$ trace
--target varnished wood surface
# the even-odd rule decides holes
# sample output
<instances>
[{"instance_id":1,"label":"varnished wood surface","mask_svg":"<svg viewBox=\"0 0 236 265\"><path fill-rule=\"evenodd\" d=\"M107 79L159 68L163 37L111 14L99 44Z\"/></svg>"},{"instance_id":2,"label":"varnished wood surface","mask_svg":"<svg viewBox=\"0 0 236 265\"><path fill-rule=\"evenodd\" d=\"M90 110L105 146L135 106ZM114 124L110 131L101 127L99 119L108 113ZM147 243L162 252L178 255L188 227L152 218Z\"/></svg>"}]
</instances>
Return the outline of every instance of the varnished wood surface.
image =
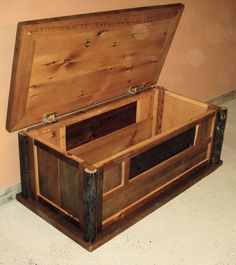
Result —
<instances>
[{"instance_id":1,"label":"varnished wood surface","mask_svg":"<svg viewBox=\"0 0 236 265\"><path fill-rule=\"evenodd\" d=\"M207 151L207 147L205 144L201 149L191 153L190 155L186 153L173 163L167 163L160 169L157 167L145 172L139 181L131 182L125 187L118 190L114 193L104 198L103 209L103 220L105 220L113 215L118 212L122 212L123 209L128 208L133 204L135 204L140 200L155 190L161 191L165 186L167 184L177 177L196 165L206 159Z\"/></svg>"},{"instance_id":2,"label":"varnished wood surface","mask_svg":"<svg viewBox=\"0 0 236 265\"><path fill-rule=\"evenodd\" d=\"M220 163L220 160L223 142L224 136L224 132L226 124L227 116L227 108L223 107L221 107L217 112L215 123L214 135L213 139L213 143L211 153L211 163L216 164Z\"/></svg>"},{"instance_id":3,"label":"varnished wood surface","mask_svg":"<svg viewBox=\"0 0 236 265\"><path fill-rule=\"evenodd\" d=\"M120 129L136 122L136 103L131 103L121 107L85 120L78 123L73 124L66 127L66 149L68 150L84 144L89 142Z\"/></svg>"},{"instance_id":4,"label":"varnished wood surface","mask_svg":"<svg viewBox=\"0 0 236 265\"><path fill-rule=\"evenodd\" d=\"M151 136L151 131L152 119L147 119L131 125L100 138L78 147L69 151L71 153L90 163L96 163L103 159L108 158L114 155L123 150L126 150L127 148L143 141Z\"/></svg>"},{"instance_id":5,"label":"varnished wood surface","mask_svg":"<svg viewBox=\"0 0 236 265\"><path fill-rule=\"evenodd\" d=\"M64 215L51 210L47 207L40 203L36 200L28 200L23 198L21 194L17 194L17 200L19 201L35 213L69 237L76 242L89 251L92 251L99 247L143 218L163 205L206 176L218 168L222 164L222 163L216 165L212 165L208 167L204 166L197 167L194 171L190 172L180 180L179 180L162 193L155 197L147 203L143 205L139 208L132 212L132 214L128 215L114 223L106 229L100 233L98 235L96 239L93 243L88 243L83 240L83 235L77 224L68 220Z\"/></svg>"},{"instance_id":6,"label":"varnished wood surface","mask_svg":"<svg viewBox=\"0 0 236 265\"><path fill-rule=\"evenodd\" d=\"M130 157L137 155L151 148L168 140L173 137L178 135L199 124L209 118L214 116L215 114L215 110L208 110L208 111L201 115L184 123L180 126L177 126L161 134L150 137L148 139L129 147L126 149L117 153L112 156L106 158L101 161L96 163L95 166L96 166L106 165L107 166Z\"/></svg>"},{"instance_id":7,"label":"varnished wood surface","mask_svg":"<svg viewBox=\"0 0 236 265\"><path fill-rule=\"evenodd\" d=\"M162 129L161 127L162 132L169 130L174 127L182 124L190 120L198 117L202 114L206 112L208 105L203 103L198 102L194 100L183 97L176 94L168 91L166 89L165 93L164 102L164 106L162 120Z\"/></svg>"},{"instance_id":8,"label":"varnished wood surface","mask_svg":"<svg viewBox=\"0 0 236 265\"><path fill-rule=\"evenodd\" d=\"M156 83L179 21L183 8L182 4L170 5L104 12L60 18L27 22L22 22L18 26L9 102L7 122L7 130L12 131L35 124L41 121L45 113L56 112L58 116L74 111L84 107L93 105L121 95L127 94L130 87L139 86L137 87L150 86Z\"/></svg>"},{"instance_id":9,"label":"varnished wood surface","mask_svg":"<svg viewBox=\"0 0 236 265\"><path fill-rule=\"evenodd\" d=\"M33 150L33 140L24 133L20 132L18 135L19 147L20 168L21 183L22 195L27 198L30 198L35 197L36 193L35 180L34 163Z\"/></svg>"},{"instance_id":10,"label":"varnished wood surface","mask_svg":"<svg viewBox=\"0 0 236 265\"><path fill-rule=\"evenodd\" d=\"M51 154L40 148L37 149L39 176L39 182L40 194L41 194L52 201L54 203L60 206L60 185L59 178L58 163L58 159L54 156Z\"/></svg>"},{"instance_id":11,"label":"varnished wood surface","mask_svg":"<svg viewBox=\"0 0 236 265\"><path fill-rule=\"evenodd\" d=\"M130 165L130 173L129 178L131 179L149 169L177 154L184 150L193 145L194 141L195 132L195 128L193 127L185 132L174 137L165 142L150 149L138 155L131 158Z\"/></svg>"},{"instance_id":12,"label":"varnished wood surface","mask_svg":"<svg viewBox=\"0 0 236 265\"><path fill-rule=\"evenodd\" d=\"M115 165L109 168L105 168L104 170L103 183L103 193L105 193L109 191L114 189L116 187L122 184L122 163Z\"/></svg>"}]
</instances>

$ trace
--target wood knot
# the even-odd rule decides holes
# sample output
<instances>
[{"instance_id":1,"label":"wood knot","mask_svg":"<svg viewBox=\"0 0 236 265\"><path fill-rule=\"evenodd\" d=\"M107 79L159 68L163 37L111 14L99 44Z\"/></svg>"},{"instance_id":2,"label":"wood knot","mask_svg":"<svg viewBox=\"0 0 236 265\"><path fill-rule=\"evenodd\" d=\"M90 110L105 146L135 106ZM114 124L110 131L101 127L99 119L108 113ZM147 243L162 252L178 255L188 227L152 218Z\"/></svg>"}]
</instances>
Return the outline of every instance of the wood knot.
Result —
<instances>
[{"instance_id":1,"label":"wood knot","mask_svg":"<svg viewBox=\"0 0 236 265\"><path fill-rule=\"evenodd\" d=\"M72 61L72 59L68 58L66 58L63 62L63 64L67 65L71 63Z\"/></svg>"},{"instance_id":2,"label":"wood knot","mask_svg":"<svg viewBox=\"0 0 236 265\"><path fill-rule=\"evenodd\" d=\"M115 43L114 41L112 46L115 47L119 45L119 43L115 41Z\"/></svg>"},{"instance_id":3,"label":"wood knot","mask_svg":"<svg viewBox=\"0 0 236 265\"><path fill-rule=\"evenodd\" d=\"M222 119L220 120L225 120L226 118L226 114L224 112L223 114L221 114L220 118Z\"/></svg>"},{"instance_id":4,"label":"wood knot","mask_svg":"<svg viewBox=\"0 0 236 265\"><path fill-rule=\"evenodd\" d=\"M105 29L101 29L103 30L99 30L97 33L97 35L98 37L103 35L103 34L109 30Z\"/></svg>"},{"instance_id":5,"label":"wood knot","mask_svg":"<svg viewBox=\"0 0 236 265\"><path fill-rule=\"evenodd\" d=\"M88 46L89 48L91 43L90 41L91 40L87 39L84 45L87 49Z\"/></svg>"}]
</instances>

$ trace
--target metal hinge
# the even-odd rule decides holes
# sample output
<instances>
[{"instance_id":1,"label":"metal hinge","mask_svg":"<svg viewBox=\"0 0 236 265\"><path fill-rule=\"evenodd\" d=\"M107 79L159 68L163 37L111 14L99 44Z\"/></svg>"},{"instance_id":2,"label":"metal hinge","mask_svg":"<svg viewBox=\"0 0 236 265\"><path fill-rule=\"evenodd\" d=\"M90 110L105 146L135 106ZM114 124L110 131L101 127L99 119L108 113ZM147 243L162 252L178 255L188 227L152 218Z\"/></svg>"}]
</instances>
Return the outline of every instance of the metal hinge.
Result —
<instances>
[{"instance_id":1,"label":"metal hinge","mask_svg":"<svg viewBox=\"0 0 236 265\"><path fill-rule=\"evenodd\" d=\"M128 91L129 94L132 95L137 94L138 90L138 86L134 86L136 87L130 87Z\"/></svg>"},{"instance_id":2,"label":"metal hinge","mask_svg":"<svg viewBox=\"0 0 236 265\"><path fill-rule=\"evenodd\" d=\"M48 113L44 114L43 119L44 124L49 124L57 122L56 112L50 112L52 113Z\"/></svg>"}]
</instances>

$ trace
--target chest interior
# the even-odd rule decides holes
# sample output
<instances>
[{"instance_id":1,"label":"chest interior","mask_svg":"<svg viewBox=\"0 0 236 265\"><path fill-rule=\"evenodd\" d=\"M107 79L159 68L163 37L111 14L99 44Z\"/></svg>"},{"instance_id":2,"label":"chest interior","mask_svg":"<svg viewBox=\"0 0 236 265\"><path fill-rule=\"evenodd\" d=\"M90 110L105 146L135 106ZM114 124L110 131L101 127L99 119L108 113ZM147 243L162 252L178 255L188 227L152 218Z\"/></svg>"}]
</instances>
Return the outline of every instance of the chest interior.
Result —
<instances>
[{"instance_id":1,"label":"chest interior","mask_svg":"<svg viewBox=\"0 0 236 265\"><path fill-rule=\"evenodd\" d=\"M69 194L65 195L65 190L68 185L72 185L70 174L72 169L65 166L65 162L61 162L59 156L53 156L53 150L67 158L91 168L102 168L104 173L103 184L103 224L105 225L116 219L121 212L142 197L142 192L147 195L151 192L166 185L166 183L174 181L171 161L175 161L174 165L181 165L176 167L176 174L180 175L198 164L209 160L214 126L215 110L210 108L207 104L175 94L162 88L155 87L149 90L140 93L96 108L68 119L37 129L30 130L26 133L35 140L37 186L37 195L70 214L75 215L77 208ZM162 168L164 173L164 180L159 183L160 179L155 184L152 171L156 172ZM146 189L140 190L142 177L150 186ZM78 191L76 186L71 186L69 192L76 195ZM123 191L126 189L131 192L128 196L129 200L125 201ZM72 209L63 206L63 201L71 201Z\"/></svg>"}]
</instances>

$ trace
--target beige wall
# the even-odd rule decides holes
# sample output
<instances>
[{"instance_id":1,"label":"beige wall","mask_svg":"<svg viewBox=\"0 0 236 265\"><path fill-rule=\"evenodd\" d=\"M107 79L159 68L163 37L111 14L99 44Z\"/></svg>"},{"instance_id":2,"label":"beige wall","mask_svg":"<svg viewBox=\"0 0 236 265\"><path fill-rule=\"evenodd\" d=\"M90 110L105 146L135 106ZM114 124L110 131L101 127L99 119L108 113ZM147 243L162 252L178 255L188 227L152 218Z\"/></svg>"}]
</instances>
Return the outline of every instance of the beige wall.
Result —
<instances>
[{"instance_id":1,"label":"beige wall","mask_svg":"<svg viewBox=\"0 0 236 265\"><path fill-rule=\"evenodd\" d=\"M167 88L198 99L207 100L227 92L236 88L236 35L235 31L236 27L236 0L187 0L183 2L186 6L182 19L162 72L159 83ZM9 134L5 129L5 124L10 78L16 27L16 23L20 21L90 12L95 11L117 9L132 7L168 3L172 3L176 1L138 0L86 0L82 1L76 0L16 0L10 1L4 0L0 0L0 102L0 188L11 185L19 181L19 167L17 141L17 133L13 133Z\"/></svg>"}]
</instances>

